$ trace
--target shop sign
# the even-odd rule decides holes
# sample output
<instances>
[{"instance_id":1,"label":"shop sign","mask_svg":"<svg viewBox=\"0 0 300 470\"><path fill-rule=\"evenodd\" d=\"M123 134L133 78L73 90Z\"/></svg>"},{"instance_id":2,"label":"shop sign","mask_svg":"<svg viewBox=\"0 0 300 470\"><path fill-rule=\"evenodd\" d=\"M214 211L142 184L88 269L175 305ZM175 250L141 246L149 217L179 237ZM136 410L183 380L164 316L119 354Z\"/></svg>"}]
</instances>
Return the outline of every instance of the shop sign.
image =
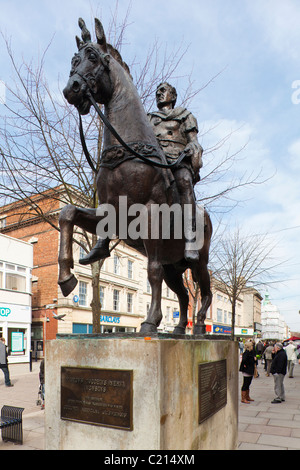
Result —
<instances>
[{"instance_id":1,"label":"shop sign","mask_svg":"<svg viewBox=\"0 0 300 470\"><path fill-rule=\"evenodd\" d=\"M110 316L104 315L100 315L100 322L112 323L119 324L120 322L120 317Z\"/></svg>"},{"instance_id":2,"label":"shop sign","mask_svg":"<svg viewBox=\"0 0 300 470\"><path fill-rule=\"evenodd\" d=\"M236 327L235 330L235 335L241 336L244 335L249 336L253 336L254 332L253 328L242 328Z\"/></svg>"},{"instance_id":3,"label":"shop sign","mask_svg":"<svg viewBox=\"0 0 300 470\"><path fill-rule=\"evenodd\" d=\"M213 325L213 333L222 334L231 334L231 327L229 327L222 325Z\"/></svg>"},{"instance_id":4,"label":"shop sign","mask_svg":"<svg viewBox=\"0 0 300 470\"><path fill-rule=\"evenodd\" d=\"M5 317L9 317L7 316L11 313L11 309L4 307L0 307L0 316Z\"/></svg>"}]
</instances>

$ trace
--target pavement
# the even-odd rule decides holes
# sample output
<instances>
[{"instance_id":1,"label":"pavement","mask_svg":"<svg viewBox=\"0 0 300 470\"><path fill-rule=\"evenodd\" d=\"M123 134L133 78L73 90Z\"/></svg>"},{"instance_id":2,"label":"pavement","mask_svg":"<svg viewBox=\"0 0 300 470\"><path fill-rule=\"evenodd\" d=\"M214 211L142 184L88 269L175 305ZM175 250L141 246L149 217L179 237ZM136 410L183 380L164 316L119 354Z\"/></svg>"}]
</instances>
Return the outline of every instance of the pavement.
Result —
<instances>
[{"instance_id":1,"label":"pavement","mask_svg":"<svg viewBox=\"0 0 300 470\"><path fill-rule=\"evenodd\" d=\"M300 364L295 366L293 380L286 376L284 382L286 393L286 402L278 404L271 404L274 394L274 382L272 376L266 377L263 367L260 363L258 369L260 375L257 379L253 379L250 390L250 395L255 401L250 404L243 404L239 402L239 419L238 450L300 450ZM11 380L15 387L10 388L4 386L4 374L0 370L0 408L4 405L11 405L25 408L23 414L23 445L15 444L9 442L4 443L0 437L0 450L45 450L45 431L44 427L45 411L36 405L39 387L39 362L32 362L32 372L29 371L29 364L13 364L9 366ZM239 389L242 382L242 374L239 372Z\"/></svg>"},{"instance_id":2,"label":"pavement","mask_svg":"<svg viewBox=\"0 0 300 470\"><path fill-rule=\"evenodd\" d=\"M272 375L266 377L264 370L263 365L259 364L258 369L260 375L257 379L253 379L250 388L250 395L255 401L248 404L239 403L239 419L238 450L300 450L300 364L295 365L294 372L294 378L289 378L287 374L284 380L284 384L286 395L286 401L279 404L270 404L274 397L274 379ZM242 382L242 374L239 373L240 389Z\"/></svg>"},{"instance_id":3,"label":"pavement","mask_svg":"<svg viewBox=\"0 0 300 470\"><path fill-rule=\"evenodd\" d=\"M0 409L4 405L10 405L24 408L23 415L23 445L17 444L10 442L3 442L0 437L0 451L5 450L44 450L45 446L44 431L44 427L45 411L41 409L41 406L37 406L36 402L38 398L39 384L39 372L40 362L33 362L32 367L32 373L29 369L29 364L13 364L9 365L10 379L14 387L6 387L4 383L4 374L0 369Z\"/></svg>"}]
</instances>

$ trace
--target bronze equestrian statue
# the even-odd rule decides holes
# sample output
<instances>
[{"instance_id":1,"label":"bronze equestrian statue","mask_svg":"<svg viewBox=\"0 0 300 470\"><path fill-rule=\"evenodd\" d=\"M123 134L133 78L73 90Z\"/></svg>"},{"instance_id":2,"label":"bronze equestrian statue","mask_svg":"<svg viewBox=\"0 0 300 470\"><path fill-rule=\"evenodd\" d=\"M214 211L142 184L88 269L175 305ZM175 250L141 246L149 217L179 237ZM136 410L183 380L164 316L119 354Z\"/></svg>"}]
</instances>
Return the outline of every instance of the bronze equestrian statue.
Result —
<instances>
[{"instance_id":1,"label":"bronze equestrian statue","mask_svg":"<svg viewBox=\"0 0 300 470\"><path fill-rule=\"evenodd\" d=\"M212 226L208 213L204 210L203 243L197 253L186 253L186 233L179 239L173 235L169 239L162 237L151 237L151 226L158 222L151 219L152 207L176 204L183 197L179 179L176 174L184 173L183 179L187 179L189 185L197 180L197 164L200 169L202 151L201 146L192 143L171 166L169 157L164 154L145 111L126 65L117 51L107 43L103 27L99 20L95 18L96 43L91 43L91 36L82 19L78 22L82 32L82 40L76 37L78 50L73 58L69 81L64 91L65 98L77 108L81 115L88 114L92 104L105 123L103 150L100 167L97 171L97 189L100 206L108 204L114 208L116 215L116 236L125 231L118 221L122 218L120 201L126 197L128 215L135 204L141 204L145 210L150 229L145 235L137 238L128 235L123 241L136 249L148 258L148 277L152 292L152 302L146 319L141 325L141 334L155 333L162 319L161 304L162 280L177 294L180 306L180 320L174 331L175 334L185 334L189 297L183 282L183 272L190 267L195 282L200 286L202 300L193 333L204 334L206 313L211 303L210 277L207 268L212 230ZM93 234L97 234L97 226L102 217L96 209L79 208L69 204L61 210L59 221L61 233L59 259L59 282L63 295L67 296L75 288L77 281L71 270L73 266L72 239L75 225ZM101 238L87 257L81 260L82 264L88 264L98 259L109 256L109 238ZM97 103L104 104L105 114L101 113ZM132 222L134 216L128 216L128 225ZM189 223L192 227L194 213ZM191 166L193 174L188 170Z\"/></svg>"}]
</instances>

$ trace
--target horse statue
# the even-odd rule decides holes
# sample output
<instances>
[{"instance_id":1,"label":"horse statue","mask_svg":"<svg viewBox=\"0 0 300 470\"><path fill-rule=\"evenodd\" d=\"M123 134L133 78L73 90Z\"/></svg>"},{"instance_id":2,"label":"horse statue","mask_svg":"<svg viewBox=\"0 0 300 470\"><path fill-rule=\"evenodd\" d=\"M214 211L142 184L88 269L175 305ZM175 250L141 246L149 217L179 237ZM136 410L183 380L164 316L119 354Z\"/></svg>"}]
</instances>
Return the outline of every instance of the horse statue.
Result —
<instances>
[{"instance_id":1,"label":"horse statue","mask_svg":"<svg viewBox=\"0 0 300 470\"><path fill-rule=\"evenodd\" d=\"M127 66L123 61L118 51L107 43L103 27L99 20L95 19L96 44L91 41L91 36L81 18L78 23L82 31L82 40L76 37L78 50L72 60L72 68L64 94L68 102L76 107L80 115L88 114L92 105L103 104L106 112L102 115L106 125L104 132L101 163L97 173L97 190L100 206L108 204L114 207L118 222L121 208L120 201L126 196L127 209L136 204L143 205L150 225L153 205L161 205L176 201L176 185L172 179L172 173L166 163L166 159L158 143ZM197 314L193 334L205 334L205 323L206 313L212 301L209 272L207 267L212 230L212 226L208 213L204 209L204 232L198 260L188 261L184 258L185 242L183 238L169 237L171 238L145 236L134 237L127 233L124 242L148 257L148 278L152 292L150 309L140 331L144 335L155 333L162 319L161 300L162 280L178 297L180 308L180 320L173 333L178 335L185 334L189 296L183 281L183 274L186 269L191 268L193 280L199 284L201 295L201 307ZM65 297L70 294L77 284L77 280L71 271L73 265L72 241L74 225L93 234L97 233L97 226L102 217L96 209L76 207L68 204L61 210L59 224L61 232L59 258L59 277L58 282ZM119 236L121 228L117 222L115 235ZM133 218L128 217L128 225Z\"/></svg>"}]
</instances>

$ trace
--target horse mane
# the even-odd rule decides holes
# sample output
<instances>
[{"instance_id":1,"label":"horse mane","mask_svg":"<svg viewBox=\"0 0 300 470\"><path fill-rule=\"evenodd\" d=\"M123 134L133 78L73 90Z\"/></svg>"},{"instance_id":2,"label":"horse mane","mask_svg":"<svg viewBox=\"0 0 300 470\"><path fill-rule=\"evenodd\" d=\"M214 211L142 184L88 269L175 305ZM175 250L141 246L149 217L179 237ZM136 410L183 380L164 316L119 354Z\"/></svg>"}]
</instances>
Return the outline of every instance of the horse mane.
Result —
<instances>
[{"instance_id":1,"label":"horse mane","mask_svg":"<svg viewBox=\"0 0 300 470\"><path fill-rule=\"evenodd\" d=\"M108 52L123 68L128 74L132 80L131 72L130 74L130 69L126 62L124 62L119 51L110 44L107 44L107 48Z\"/></svg>"}]
</instances>

